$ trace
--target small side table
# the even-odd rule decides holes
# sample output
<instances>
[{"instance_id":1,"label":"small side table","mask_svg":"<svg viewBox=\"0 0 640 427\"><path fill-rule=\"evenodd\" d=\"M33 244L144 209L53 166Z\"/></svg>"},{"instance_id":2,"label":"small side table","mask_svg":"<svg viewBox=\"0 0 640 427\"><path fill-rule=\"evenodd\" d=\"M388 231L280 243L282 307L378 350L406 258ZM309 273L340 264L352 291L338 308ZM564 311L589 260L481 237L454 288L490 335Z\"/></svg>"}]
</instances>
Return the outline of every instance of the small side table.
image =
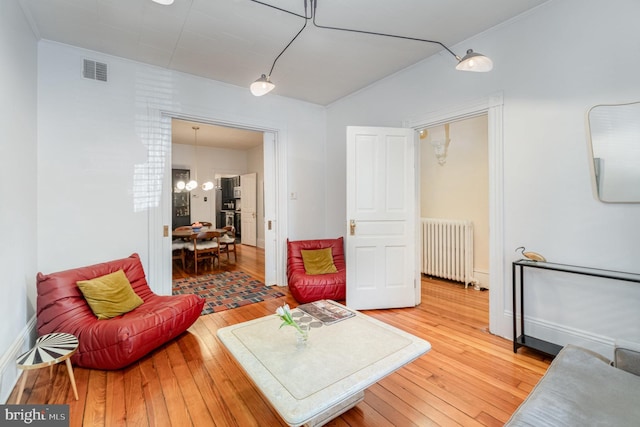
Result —
<instances>
[{"instance_id":1,"label":"small side table","mask_svg":"<svg viewBox=\"0 0 640 427\"><path fill-rule=\"evenodd\" d=\"M33 369L37 369L50 366L50 375L54 364L65 361L76 401L78 398L78 394L70 358L78 350L79 341L74 335L66 333L52 333L38 337L33 348L17 357L16 361L17 367L24 371L20 384L19 392L16 400L16 404L20 403L26 382L28 371Z\"/></svg>"}]
</instances>

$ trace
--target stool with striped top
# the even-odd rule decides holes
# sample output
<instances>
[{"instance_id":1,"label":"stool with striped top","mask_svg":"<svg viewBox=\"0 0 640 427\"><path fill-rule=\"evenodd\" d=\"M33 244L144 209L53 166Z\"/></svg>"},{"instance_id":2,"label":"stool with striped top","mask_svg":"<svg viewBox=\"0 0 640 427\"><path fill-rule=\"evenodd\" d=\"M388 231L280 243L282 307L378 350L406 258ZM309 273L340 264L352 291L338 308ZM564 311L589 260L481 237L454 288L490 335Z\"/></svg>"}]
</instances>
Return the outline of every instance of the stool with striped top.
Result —
<instances>
[{"instance_id":1,"label":"stool with striped top","mask_svg":"<svg viewBox=\"0 0 640 427\"><path fill-rule=\"evenodd\" d=\"M52 333L38 337L33 348L17 357L16 361L17 367L24 371L20 384L18 395L16 400L16 404L20 403L26 382L28 370L37 369L50 366L50 376L53 365L63 361L66 362L67 369L74 394L76 400L78 400L78 395L74 376L70 358L78 349L79 341L74 335L66 333Z\"/></svg>"}]
</instances>

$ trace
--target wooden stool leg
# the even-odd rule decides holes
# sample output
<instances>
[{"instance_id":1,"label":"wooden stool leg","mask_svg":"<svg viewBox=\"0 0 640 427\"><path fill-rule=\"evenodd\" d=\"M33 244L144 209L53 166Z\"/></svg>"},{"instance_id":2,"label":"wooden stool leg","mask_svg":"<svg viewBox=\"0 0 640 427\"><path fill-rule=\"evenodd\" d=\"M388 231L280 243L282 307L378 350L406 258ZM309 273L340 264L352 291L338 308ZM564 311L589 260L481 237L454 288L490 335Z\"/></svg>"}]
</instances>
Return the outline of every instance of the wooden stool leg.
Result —
<instances>
[{"instance_id":1,"label":"wooden stool leg","mask_svg":"<svg viewBox=\"0 0 640 427\"><path fill-rule=\"evenodd\" d=\"M16 400L15 404L20 404L20 403L26 382L28 373L29 372L25 370L22 374L22 377L20 381L20 386L18 394Z\"/></svg>"},{"instance_id":2,"label":"wooden stool leg","mask_svg":"<svg viewBox=\"0 0 640 427\"><path fill-rule=\"evenodd\" d=\"M69 358L64 362L66 363L69 376L70 380L73 390L75 398L77 401L79 399L74 375L73 372L72 365L70 360Z\"/></svg>"}]
</instances>

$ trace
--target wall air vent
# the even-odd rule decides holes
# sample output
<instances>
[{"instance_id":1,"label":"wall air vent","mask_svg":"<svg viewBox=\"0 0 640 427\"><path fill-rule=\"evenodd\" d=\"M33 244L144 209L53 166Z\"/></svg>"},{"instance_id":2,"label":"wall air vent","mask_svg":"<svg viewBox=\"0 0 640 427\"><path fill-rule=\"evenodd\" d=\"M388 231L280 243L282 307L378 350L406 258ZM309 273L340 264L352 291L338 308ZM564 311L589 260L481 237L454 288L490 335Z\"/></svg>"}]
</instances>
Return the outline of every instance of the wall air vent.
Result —
<instances>
[{"instance_id":1,"label":"wall air vent","mask_svg":"<svg viewBox=\"0 0 640 427\"><path fill-rule=\"evenodd\" d=\"M86 78L106 82L107 80L107 64L94 61L88 59L84 59L83 70L83 77Z\"/></svg>"}]
</instances>

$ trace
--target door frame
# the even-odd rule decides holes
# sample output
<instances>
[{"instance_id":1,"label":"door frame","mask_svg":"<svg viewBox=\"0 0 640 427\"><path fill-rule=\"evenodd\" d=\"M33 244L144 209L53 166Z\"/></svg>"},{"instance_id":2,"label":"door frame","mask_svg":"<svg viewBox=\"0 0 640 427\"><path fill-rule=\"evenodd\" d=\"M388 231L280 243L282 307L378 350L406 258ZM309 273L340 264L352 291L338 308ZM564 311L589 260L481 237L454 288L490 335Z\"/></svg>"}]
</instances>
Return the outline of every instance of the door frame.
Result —
<instances>
[{"instance_id":1,"label":"door frame","mask_svg":"<svg viewBox=\"0 0 640 427\"><path fill-rule=\"evenodd\" d=\"M506 274L504 264L504 164L503 105L503 92L498 92L484 98L450 108L428 113L403 121L403 126L412 128L417 131L423 128L437 126L450 122L475 117L486 113L488 122L489 194L489 279L491 283L489 293L489 328L491 333L505 337L511 335L510 327L511 323L505 315L505 310L510 310L505 307L505 280ZM417 186L419 190L420 169L416 171ZM416 157L419 157L420 148L418 144ZM419 161L417 167L420 167Z\"/></svg>"},{"instance_id":2,"label":"door frame","mask_svg":"<svg viewBox=\"0 0 640 427\"><path fill-rule=\"evenodd\" d=\"M275 253L271 254L275 267L276 283L282 286L286 285L286 246L287 202L286 198L287 168L287 141L286 126L282 123L245 118L241 121L212 118L207 114L191 112L179 112L158 108L150 108L150 119L147 130L153 137L153 142L164 155L164 163L162 169L161 184L156 192L157 202L156 207L148 209L148 250L149 256L147 270L148 281L153 291L161 295L170 295L172 291L172 267L170 230L165 231L165 226L171 227L171 200L166 190L171 184L172 157L171 152L171 119L178 119L263 132L272 134L274 138L274 171L273 181L263 185L271 185L276 198L274 202L275 218L270 218L275 224ZM265 260L268 259L266 252L268 248L265 242ZM150 191L155 185L150 184ZM265 215L265 221L269 220Z\"/></svg>"}]
</instances>

